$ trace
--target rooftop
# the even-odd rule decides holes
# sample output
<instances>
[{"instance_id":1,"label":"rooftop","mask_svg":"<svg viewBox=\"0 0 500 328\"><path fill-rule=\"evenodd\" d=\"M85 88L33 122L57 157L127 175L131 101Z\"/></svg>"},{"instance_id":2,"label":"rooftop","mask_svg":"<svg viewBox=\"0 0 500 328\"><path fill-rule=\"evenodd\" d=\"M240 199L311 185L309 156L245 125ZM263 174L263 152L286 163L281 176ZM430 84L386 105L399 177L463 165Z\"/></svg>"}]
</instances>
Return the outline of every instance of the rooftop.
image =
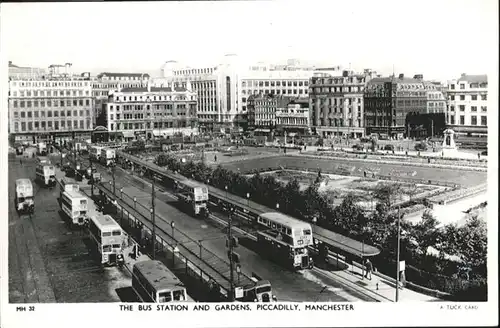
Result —
<instances>
[{"instance_id":1,"label":"rooftop","mask_svg":"<svg viewBox=\"0 0 500 328\"><path fill-rule=\"evenodd\" d=\"M486 74L482 75L470 75L462 74L460 78L459 77L458 82L465 81L463 82L474 83L487 83L487 76Z\"/></svg>"},{"instance_id":2,"label":"rooftop","mask_svg":"<svg viewBox=\"0 0 500 328\"><path fill-rule=\"evenodd\" d=\"M143 92L141 93L150 92L173 92L171 87L151 87L149 91L147 87L131 87L129 88L123 88L119 91L121 92L130 93L138 93ZM183 92L187 91L187 89L183 87L175 87L175 92Z\"/></svg>"},{"instance_id":3,"label":"rooftop","mask_svg":"<svg viewBox=\"0 0 500 328\"><path fill-rule=\"evenodd\" d=\"M109 77L149 77L149 74L145 73L119 73L107 72L103 72L99 74L98 73L97 78L101 78L106 76Z\"/></svg>"}]
</instances>

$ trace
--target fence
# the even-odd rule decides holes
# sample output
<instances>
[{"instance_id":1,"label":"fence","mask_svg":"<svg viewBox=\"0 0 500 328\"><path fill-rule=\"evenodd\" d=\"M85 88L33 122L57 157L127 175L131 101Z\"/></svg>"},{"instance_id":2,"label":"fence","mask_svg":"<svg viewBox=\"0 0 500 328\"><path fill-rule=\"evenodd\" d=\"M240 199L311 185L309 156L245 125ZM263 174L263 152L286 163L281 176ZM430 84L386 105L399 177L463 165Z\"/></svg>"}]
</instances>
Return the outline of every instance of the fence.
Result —
<instances>
[{"instance_id":1,"label":"fence","mask_svg":"<svg viewBox=\"0 0 500 328\"><path fill-rule=\"evenodd\" d=\"M155 215L156 225L156 238L157 242L156 249L159 251L155 254L157 258L163 256L171 259L172 267L175 262L174 256L172 252L176 246L179 250L176 256L179 258L179 263L185 263L184 268L187 280L208 281L214 282L221 287L221 295L226 299L230 289L230 276L229 263L222 259L206 248L202 246L200 242L193 239L177 228L171 226L171 224L157 214ZM116 200L115 212L121 226L130 230L133 237L140 241L141 245L147 249L152 250L152 224L149 218L152 214L148 208L129 195L118 191L116 196L104 185L95 185L111 200ZM242 272L239 276L239 280L242 285L252 283L251 279ZM167 223L170 227L171 233L168 233L157 224L159 223ZM179 266L172 269L179 271ZM190 273L196 273L195 277ZM233 272L235 278L237 273ZM133 202L134 205L129 205Z\"/></svg>"}]
</instances>

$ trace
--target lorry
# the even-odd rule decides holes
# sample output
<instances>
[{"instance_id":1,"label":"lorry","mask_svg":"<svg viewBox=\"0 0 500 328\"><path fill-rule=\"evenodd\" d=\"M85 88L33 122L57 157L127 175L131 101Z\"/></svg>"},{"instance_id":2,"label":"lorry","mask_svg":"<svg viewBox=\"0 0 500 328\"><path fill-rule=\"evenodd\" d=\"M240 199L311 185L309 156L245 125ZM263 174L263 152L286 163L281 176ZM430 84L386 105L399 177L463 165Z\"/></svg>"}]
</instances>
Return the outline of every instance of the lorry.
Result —
<instances>
[{"instance_id":1,"label":"lorry","mask_svg":"<svg viewBox=\"0 0 500 328\"><path fill-rule=\"evenodd\" d=\"M55 172L55 168L52 164L47 164L39 163L36 168L36 180L44 186L47 187L51 188L55 186L56 184Z\"/></svg>"},{"instance_id":2,"label":"lorry","mask_svg":"<svg viewBox=\"0 0 500 328\"><path fill-rule=\"evenodd\" d=\"M34 213L34 209L35 205L34 201L33 186L30 179L25 178L23 179L17 179L15 184L16 192L14 201L16 210L20 215L25 213L30 214Z\"/></svg>"}]
</instances>

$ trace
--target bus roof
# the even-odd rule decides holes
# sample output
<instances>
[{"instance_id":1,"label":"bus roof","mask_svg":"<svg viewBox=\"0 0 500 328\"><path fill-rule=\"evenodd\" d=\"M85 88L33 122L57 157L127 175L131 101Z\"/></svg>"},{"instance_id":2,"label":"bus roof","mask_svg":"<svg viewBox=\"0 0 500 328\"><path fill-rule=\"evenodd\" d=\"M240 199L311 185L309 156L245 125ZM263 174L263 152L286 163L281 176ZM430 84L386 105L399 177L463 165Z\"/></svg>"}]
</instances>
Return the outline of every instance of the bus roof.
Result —
<instances>
[{"instance_id":1,"label":"bus roof","mask_svg":"<svg viewBox=\"0 0 500 328\"><path fill-rule=\"evenodd\" d=\"M312 229L310 224L306 222L301 221L290 216L277 212L266 212L268 213L264 213L260 214L261 217L269 220L279 224L286 225L290 227L303 228L307 228Z\"/></svg>"},{"instance_id":2,"label":"bus roof","mask_svg":"<svg viewBox=\"0 0 500 328\"><path fill-rule=\"evenodd\" d=\"M69 178L64 177L60 179L60 183L63 185L74 184L78 185L78 183L74 181L67 179Z\"/></svg>"},{"instance_id":3,"label":"bus roof","mask_svg":"<svg viewBox=\"0 0 500 328\"><path fill-rule=\"evenodd\" d=\"M31 186L32 184L30 179L26 178L21 178L23 179L17 179L16 182L16 186L29 186L27 185Z\"/></svg>"},{"instance_id":4,"label":"bus roof","mask_svg":"<svg viewBox=\"0 0 500 328\"><path fill-rule=\"evenodd\" d=\"M193 188L206 187L205 185L196 181L188 179L184 179L186 180L178 181L179 184L182 184L189 187Z\"/></svg>"},{"instance_id":5,"label":"bus roof","mask_svg":"<svg viewBox=\"0 0 500 328\"><path fill-rule=\"evenodd\" d=\"M161 262L157 260L148 260L135 263L134 268L137 268L153 287L158 291L168 288L177 287L184 287L181 281Z\"/></svg>"},{"instance_id":6,"label":"bus roof","mask_svg":"<svg viewBox=\"0 0 500 328\"><path fill-rule=\"evenodd\" d=\"M80 192L75 190L68 190L70 191L65 191L64 193L69 195L72 198L88 198Z\"/></svg>"},{"instance_id":7,"label":"bus roof","mask_svg":"<svg viewBox=\"0 0 500 328\"><path fill-rule=\"evenodd\" d=\"M107 228L111 228L116 227L121 229L121 228L115 220L109 215L96 215L91 218L92 221L101 229L106 227Z\"/></svg>"}]
</instances>

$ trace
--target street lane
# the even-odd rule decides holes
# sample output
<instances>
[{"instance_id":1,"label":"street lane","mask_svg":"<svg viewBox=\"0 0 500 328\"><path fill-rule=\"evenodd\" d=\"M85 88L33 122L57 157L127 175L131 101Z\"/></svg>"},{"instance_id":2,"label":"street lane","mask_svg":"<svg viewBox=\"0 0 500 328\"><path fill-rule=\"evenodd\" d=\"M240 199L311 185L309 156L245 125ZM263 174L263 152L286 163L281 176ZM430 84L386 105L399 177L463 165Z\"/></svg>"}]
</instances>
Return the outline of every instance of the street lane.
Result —
<instances>
[{"instance_id":1,"label":"street lane","mask_svg":"<svg viewBox=\"0 0 500 328\"><path fill-rule=\"evenodd\" d=\"M103 268L97 260L89 254L89 249L85 241L84 234L80 229L71 229L59 212L59 205L57 201L59 194L59 186L49 190L34 183L35 173L35 159L23 159L23 165L20 165L19 159L13 159L9 164L9 300L14 303L33 302L37 303L88 302L115 302L120 301L116 289L130 286L130 276L115 267ZM30 217L25 215L19 218L13 206L15 182L19 178L30 178L34 184L35 213Z\"/></svg>"},{"instance_id":2,"label":"street lane","mask_svg":"<svg viewBox=\"0 0 500 328\"><path fill-rule=\"evenodd\" d=\"M362 295L345 289L338 283L332 279L317 275L313 271L297 272L288 271L279 265L265 259L260 255L244 247L240 246L236 251L241 257L242 271L250 276L253 271L265 279L270 280L279 300L286 301L343 301L372 300ZM221 258L227 259L225 243L225 230L215 226L211 221L207 222L191 216L178 208L175 200L166 192L156 191L156 213L165 221L156 224L170 234L169 222L173 220L176 228L185 233L195 240L204 240L202 245ZM151 185L141 178L117 168L115 172L116 193L120 195L119 189L123 187L123 192L129 196L137 198L137 202L149 207L151 206ZM100 166L98 170L102 173L103 180L111 181L111 174ZM126 197L129 202L133 205L133 201Z\"/></svg>"}]
</instances>

